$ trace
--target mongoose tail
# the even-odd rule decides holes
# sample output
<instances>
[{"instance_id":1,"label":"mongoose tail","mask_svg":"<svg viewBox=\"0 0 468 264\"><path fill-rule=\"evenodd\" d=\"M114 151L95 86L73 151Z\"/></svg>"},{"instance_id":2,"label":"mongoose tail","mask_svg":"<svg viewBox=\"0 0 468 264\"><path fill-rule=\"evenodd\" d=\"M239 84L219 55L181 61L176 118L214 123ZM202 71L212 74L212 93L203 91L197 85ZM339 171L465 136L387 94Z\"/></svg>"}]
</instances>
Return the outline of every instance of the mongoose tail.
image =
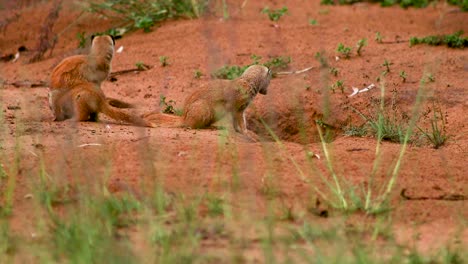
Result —
<instances>
[{"instance_id":1,"label":"mongoose tail","mask_svg":"<svg viewBox=\"0 0 468 264\"><path fill-rule=\"evenodd\" d=\"M142 115L142 118L148 122L155 125L155 126L160 127L174 128L183 127L183 121L181 116L166 114L158 112L153 112Z\"/></svg>"}]
</instances>

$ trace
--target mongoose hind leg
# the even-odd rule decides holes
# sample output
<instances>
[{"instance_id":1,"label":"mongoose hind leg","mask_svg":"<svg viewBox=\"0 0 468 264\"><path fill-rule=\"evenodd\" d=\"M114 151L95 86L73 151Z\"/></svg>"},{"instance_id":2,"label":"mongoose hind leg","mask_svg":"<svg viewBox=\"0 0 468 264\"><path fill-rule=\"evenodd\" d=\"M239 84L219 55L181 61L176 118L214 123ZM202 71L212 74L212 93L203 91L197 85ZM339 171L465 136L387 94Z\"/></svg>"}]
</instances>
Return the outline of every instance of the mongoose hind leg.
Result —
<instances>
[{"instance_id":1,"label":"mongoose hind leg","mask_svg":"<svg viewBox=\"0 0 468 264\"><path fill-rule=\"evenodd\" d=\"M196 129L209 127L212 123L216 121L215 118L215 110L210 107L208 102L202 101L197 101L186 106L185 110L184 108L183 122L185 126Z\"/></svg>"}]
</instances>

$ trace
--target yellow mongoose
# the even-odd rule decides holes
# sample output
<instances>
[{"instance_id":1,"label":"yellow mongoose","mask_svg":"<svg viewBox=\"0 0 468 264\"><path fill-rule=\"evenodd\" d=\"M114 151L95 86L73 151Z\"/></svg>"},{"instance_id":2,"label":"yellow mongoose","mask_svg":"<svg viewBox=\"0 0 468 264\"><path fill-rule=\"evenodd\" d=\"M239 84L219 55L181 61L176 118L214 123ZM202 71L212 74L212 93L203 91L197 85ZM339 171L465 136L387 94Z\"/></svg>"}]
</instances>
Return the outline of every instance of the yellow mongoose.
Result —
<instances>
[{"instance_id":1,"label":"yellow mongoose","mask_svg":"<svg viewBox=\"0 0 468 264\"><path fill-rule=\"evenodd\" d=\"M49 103L50 107L56 116L58 110L54 104L57 100L54 98L60 97L69 90L74 89L84 84L94 84L96 89L100 89L100 85L108 76L111 70L111 63L114 52L114 41L112 37L107 35L100 36L93 36L91 49L89 55L77 55L66 58L62 61L53 69L50 80ZM113 106L123 108L129 108L134 106L116 99L106 98L107 101Z\"/></svg>"},{"instance_id":2,"label":"yellow mongoose","mask_svg":"<svg viewBox=\"0 0 468 264\"><path fill-rule=\"evenodd\" d=\"M101 112L116 120L130 123L141 126L153 126L151 123L137 116L124 112L112 106L124 108L133 107L129 104L115 99L106 98L100 87L101 83L107 78L111 68L111 62L114 51L114 41L110 36L105 35L93 37L90 55L79 55L66 58L58 65L54 69L51 76L49 99L50 106L55 116L55 121L62 121L68 119L73 119L76 121L97 121L98 113Z\"/></svg>"},{"instance_id":3,"label":"yellow mongoose","mask_svg":"<svg viewBox=\"0 0 468 264\"><path fill-rule=\"evenodd\" d=\"M97 121L98 115L101 112L110 117L116 120L125 122L140 126L156 127L152 123L147 121L142 118L125 112L117 108L115 108L108 103L104 94L100 88L96 84L90 83L84 83L74 87L74 88L57 94L53 99L53 104L55 107L55 113L56 121L60 121L71 118L76 121Z\"/></svg>"},{"instance_id":4,"label":"yellow mongoose","mask_svg":"<svg viewBox=\"0 0 468 264\"><path fill-rule=\"evenodd\" d=\"M208 127L228 114L232 115L233 127L237 132L246 133L246 127L245 110L258 93L265 95L272 76L271 72L267 67L259 65L252 65L238 78L234 80L215 80L211 82L206 86L194 92L185 100L182 118L158 113L151 113L144 116L156 124L161 123L171 123L172 126L183 126L193 128L204 128Z\"/></svg>"}]
</instances>

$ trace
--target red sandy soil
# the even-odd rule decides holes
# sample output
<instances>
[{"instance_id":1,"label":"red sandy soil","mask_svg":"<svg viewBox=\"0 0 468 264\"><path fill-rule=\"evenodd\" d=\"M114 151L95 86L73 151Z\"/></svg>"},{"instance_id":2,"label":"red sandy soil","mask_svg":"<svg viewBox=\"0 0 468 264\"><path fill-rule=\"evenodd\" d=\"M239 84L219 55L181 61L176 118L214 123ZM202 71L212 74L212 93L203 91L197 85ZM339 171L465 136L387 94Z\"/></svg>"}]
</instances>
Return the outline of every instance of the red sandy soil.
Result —
<instances>
[{"instance_id":1,"label":"red sandy soil","mask_svg":"<svg viewBox=\"0 0 468 264\"><path fill-rule=\"evenodd\" d=\"M307 150L322 156L312 162L321 171L326 172L324 154L317 136L314 120L320 118L333 127L341 128L351 120L358 125L363 120L346 106L352 106L365 113L371 113L381 91L377 89L348 98L352 86L362 88L374 82L384 68L382 64L385 59L393 63L385 81L388 101L396 93L398 111L410 115L421 77L426 72L434 73L435 82L427 84L422 112L431 106L430 99L439 102L447 118L446 132L451 136L446 145L436 151L425 140L419 140L408 147L394 192L392 220L399 241L411 240L417 232L420 249L427 250L441 246L452 239L455 232L461 235L463 241L468 241L468 233L461 222L468 218L468 203L464 201L426 200L408 201L399 197L400 190L406 189L408 195L431 197L454 194L468 196L467 156L468 62L466 50L421 45L410 47L407 41L401 43L379 44L373 40L378 30L386 41L407 40L412 36L450 34L461 29L468 33L468 14L444 3L422 9L383 8L375 4L363 3L350 6L321 6L318 1L291 0L284 3L290 13L274 23L259 11L265 6L280 8L278 1L249 1L244 9L240 9L240 1L229 1L229 19L223 20L220 11L199 19L170 21L157 26L149 33L135 31L116 41L116 48L123 46L123 52L115 54L112 66L114 71L132 68L140 61L153 67L147 71L117 76L117 82L103 82L102 88L106 95L138 104L141 112L160 110L158 105L160 94L176 102L179 108L187 95L210 80L209 73L225 64L245 65L251 62L250 55L255 54L267 58L274 56L291 56L290 71L313 66L312 70L302 74L282 76L272 80L267 95L258 95L247 112L249 127L260 135L268 135L257 120L263 117L284 142L284 150L268 137L260 142L253 142L240 135L222 136L225 132L216 130L190 130L178 128L141 128L118 124L108 119L95 123L53 122L47 101L47 87L19 88L7 84L16 81L47 81L52 68L65 57L77 53L77 32L101 32L112 26L112 22L87 13L77 21L80 11L72 1L65 2L53 31L60 35L52 55L37 63L27 64L31 52L22 54L18 62L0 62L1 103L7 126L2 136L6 156L13 153L16 133L21 144L21 162L11 223L14 230L28 233L34 212L24 196L32 191L31 178L39 165L38 153L44 154L46 167L51 175L68 174L78 156L85 159L86 165L76 181L80 183L102 174L109 165L106 157L111 157L111 172L107 184L112 191L131 190L137 194L146 192L143 184L150 180L144 172L153 167L157 176L163 178L168 191L191 193L222 190L222 182L232 182L233 170L238 170L240 188L237 194L253 211L263 207L265 197L262 193L266 175L271 174L284 201L296 207L303 207L315 196L289 158L294 159L305 175L321 189L322 184L305 159ZM372 137L359 138L345 136L340 129L336 129L332 149L337 171L354 183L366 183L373 164L376 142ZM0 54L14 53L20 45L35 49L41 25L52 5L40 2L1 11L2 17L13 17L13 10L20 16L0 32ZM378 181L387 176L399 153L401 145L384 142ZM336 61L338 42L353 47L362 38L369 40L362 55ZM345 92L330 93L330 114L323 116L324 86L331 84L343 79ZM315 54L323 50L331 66L339 69L338 76L322 77ZM302 117L305 124L306 140L301 139L298 123ZM170 66L160 67L159 56L167 56ZM420 127L429 127L428 118L417 120ZM398 75L402 69L409 75L405 83ZM193 78L196 69L205 74L199 79ZM100 146L75 147L87 143L100 143ZM318 25L308 25L311 18L318 20ZM238 156L232 156L232 150L237 150Z\"/></svg>"}]
</instances>

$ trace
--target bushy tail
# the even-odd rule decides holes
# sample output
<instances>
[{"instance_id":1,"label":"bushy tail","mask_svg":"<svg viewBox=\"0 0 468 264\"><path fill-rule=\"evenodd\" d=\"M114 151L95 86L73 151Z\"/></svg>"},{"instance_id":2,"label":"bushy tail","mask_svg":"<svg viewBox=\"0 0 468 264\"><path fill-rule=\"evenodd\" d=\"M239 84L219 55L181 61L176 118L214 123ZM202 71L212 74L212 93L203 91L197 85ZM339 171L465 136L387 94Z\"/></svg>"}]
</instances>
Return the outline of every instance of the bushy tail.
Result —
<instances>
[{"instance_id":1,"label":"bushy tail","mask_svg":"<svg viewBox=\"0 0 468 264\"><path fill-rule=\"evenodd\" d=\"M136 107L132 104L122 101L118 99L110 98L106 98L106 100L109 105L113 107L120 108L134 108Z\"/></svg>"},{"instance_id":2,"label":"bushy tail","mask_svg":"<svg viewBox=\"0 0 468 264\"><path fill-rule=\"evenodd\" d=\"M182 127L183 125L183 121L181 116L172 115L160 113L161 112L151 112L143 115L142 114L142 118L153 124L154 124L158 127Z\"/></svg>"},{"instance_id":3,"label":"bushy tail","mask_svg":"<svg viewBox=\"0 0 468 264\"><path fill-rule=\"evenodd\" d=\"M139 126L153 127L157 126L151 122L144 119L138 116L131 114L125 112L119 109L115 108L110 105L109 105L106 100L102 105L102 110L101 108L102 113L103 113L113 119L119 121L121 121Z\"/></svg>"}]
</instances>

